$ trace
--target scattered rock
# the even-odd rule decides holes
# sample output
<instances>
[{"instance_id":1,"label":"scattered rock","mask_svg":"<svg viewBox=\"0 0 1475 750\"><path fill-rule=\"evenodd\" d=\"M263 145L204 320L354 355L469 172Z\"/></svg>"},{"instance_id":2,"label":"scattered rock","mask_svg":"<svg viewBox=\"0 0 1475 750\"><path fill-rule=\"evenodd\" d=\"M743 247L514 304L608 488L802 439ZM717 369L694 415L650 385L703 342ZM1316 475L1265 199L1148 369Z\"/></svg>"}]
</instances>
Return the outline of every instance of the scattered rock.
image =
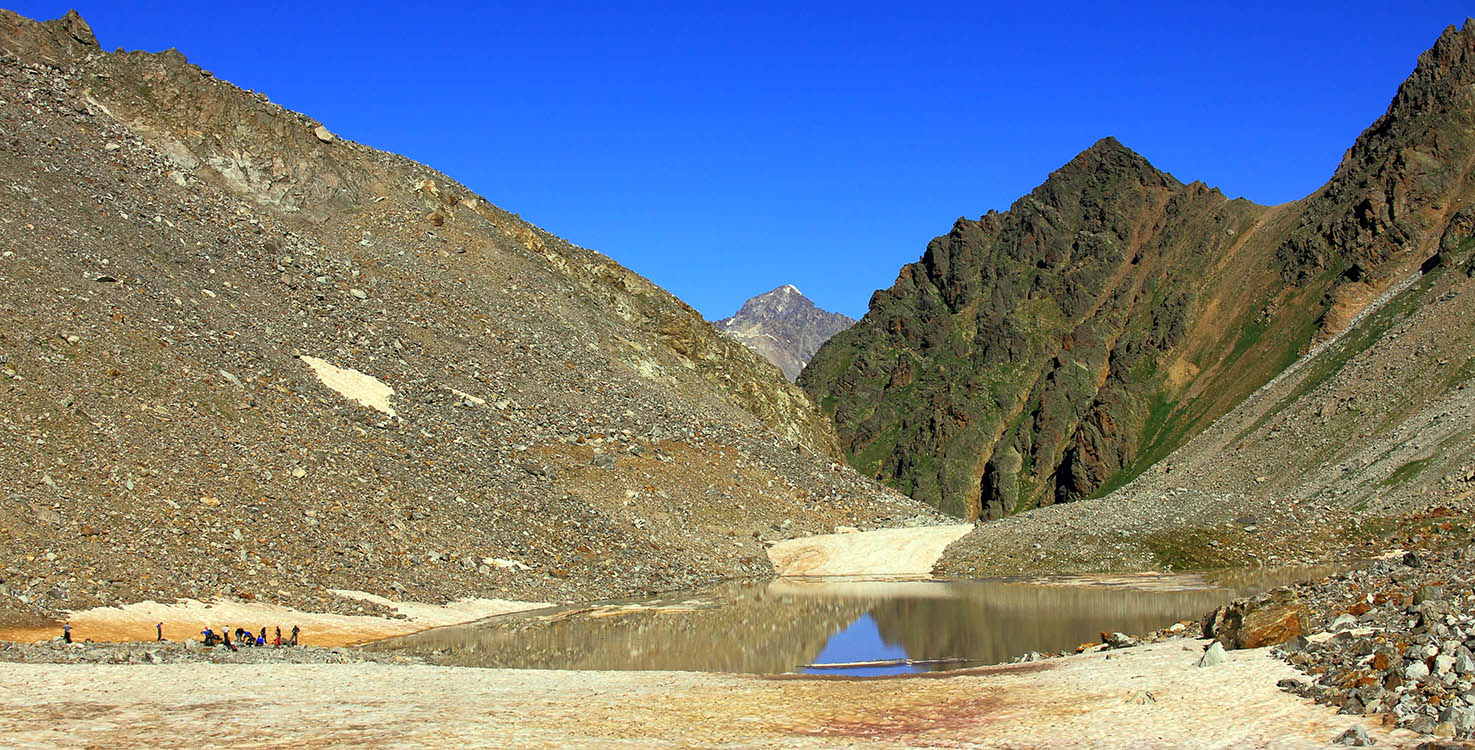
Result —
<instances>
[{"instance_id":1,"label":"scattered rock","mask_svg":"<svg viewBox=\"0 0 1475 750\"><path fill-rule=\"evenodd\" d=\"M521 468L529 474L534 476L543 477L552 480L557 480L559 475L558 467L531 461L525 461L520 464Z\"/></svg>"},{"instance_id":2,"label":"scattered rock","mask_svg":"<svg viewBox=\"0 0 1475 750\"><path fill-rule=\"evenodd\" d=\"M1382 716L1385 722L1418 733L1462 740L1475 738L1470 712L1475 705L1475 692L1465 671L1475 667L1469 645L1475 645L1475 615L1468 603L1475 599L1475 582L1469 574L1467 550L1456 548L1418 553L1417 565L1409 566L1407 557L1376 561L1364 569L1292 587L1313 607L1315 619L1330 620L1331 638L1312 640L1302 649L1279 647L1275 652L1295 666L1315 676L1314 683L1284 688L1338 708L1340 714ZM1362 636L1341 628L1351 599Z\"/></svg>"}]
</instances>

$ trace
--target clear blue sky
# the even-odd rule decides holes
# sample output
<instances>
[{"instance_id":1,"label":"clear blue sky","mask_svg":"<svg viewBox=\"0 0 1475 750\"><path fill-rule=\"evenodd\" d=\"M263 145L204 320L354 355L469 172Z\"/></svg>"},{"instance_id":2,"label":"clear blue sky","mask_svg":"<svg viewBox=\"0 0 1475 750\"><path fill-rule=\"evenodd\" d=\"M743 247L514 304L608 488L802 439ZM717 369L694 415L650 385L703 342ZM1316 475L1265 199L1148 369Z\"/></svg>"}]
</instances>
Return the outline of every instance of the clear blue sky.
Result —
<instances>
[{"instance_id":1,"label":"clear blue sky","mask_svg":"<svg viewBox=\"0 0 1475 750\"><path fill-rule=\"evenodd\" d=\"M434 3L161 3L76 0L106 49L177 49L218 76L317 118L344 137L408 155L447 173L501 206L563 237L611 256L677 294L710 318L728 316L747 297L792 282L824 307L859 317L874 289L885 286L956 218L1002 209L1094 140L1110 134L1184 181L1200 180L1264 204L1300 198L1324 182L1356 135L1384 111L1398 84L1445 27L1475 13L1475 2L1162 3L1117 10L1114 3L834 3ZM68 4L26 1L8 6L35 19L60 16Z\"/></svg>"}]
</instances>

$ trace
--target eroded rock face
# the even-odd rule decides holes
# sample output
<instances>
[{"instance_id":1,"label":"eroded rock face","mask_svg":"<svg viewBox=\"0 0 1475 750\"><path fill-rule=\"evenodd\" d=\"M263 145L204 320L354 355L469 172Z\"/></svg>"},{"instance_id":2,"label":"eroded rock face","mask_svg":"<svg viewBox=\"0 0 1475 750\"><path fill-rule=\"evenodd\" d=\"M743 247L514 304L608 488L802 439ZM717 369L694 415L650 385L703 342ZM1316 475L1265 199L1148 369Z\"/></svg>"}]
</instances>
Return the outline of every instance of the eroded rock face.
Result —
<instances>
[{"instance_id":1,"label":"eroded rock face","mask_svg":"<svg viewBox=\"0 0 1475 750\"><path fill-rule=\"evenodd\" d=\"M1465 203L1444 200L1461 186L1472 144L1471 126L1475 123L1475 96L1470 87L1475 81L1475 27L1468 22L1461 32L1451 27L1419 58L1417 68L1399 88L1387 112L1364 131L1348 151L1331 180L1308 199L1297 224L1276 252L1286 274L1302 280L1321 272L1373 268L1406 252L1409 245L1426 243L1431 226L1442 229Z\"/></svg>"},{"instance_id":2,"label":"eroded rock face","mask_svg":"<svg viewBox=\"0 0 1475 750\"><path fill-rule=\"evenodd\" d=\"M780 368L789 381L793 382L822 344L837 333L855 324L854 319L818 308L794 286L786 285L747 300L737 313L714 323L719 331L741 342Z\"/></svg>"},{"instance_id":3,"label":"eroded rock face","mask_svg":"<svg viewBox=\"0 0 1475 750\"><path fill-rule=\"evenodd\" d=\"M1468 251L1470 154L1475 148L1475 24L1461 31L1449 28L1400 89L1386 115L1361 135L1330 182L1305 200L1271 208L1231 199L1200 183L1183 184L1112 139L1104 139L1070 161L1006 212L958 220L949 233L932 241L919 261L902 268L893 286L874 295L866 318L824 345L798 380L833 415L842 445L855 468L960 516L988 518L1101 493L1122 485L1206 427L1320 340L1348 324L1362 307L1432 257Z\"/></svg>"}]
</instances>

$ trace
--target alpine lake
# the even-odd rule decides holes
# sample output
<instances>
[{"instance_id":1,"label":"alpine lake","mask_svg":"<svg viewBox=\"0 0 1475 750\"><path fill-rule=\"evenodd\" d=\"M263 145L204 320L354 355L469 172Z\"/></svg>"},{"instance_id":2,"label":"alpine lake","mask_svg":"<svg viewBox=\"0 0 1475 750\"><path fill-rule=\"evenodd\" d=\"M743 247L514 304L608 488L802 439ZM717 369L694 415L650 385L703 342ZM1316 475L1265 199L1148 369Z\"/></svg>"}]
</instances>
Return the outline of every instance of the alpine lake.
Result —
<instances>
[{"instance_id":1,"label":"alpine lake","mask_svg":"<svg viewBox=\"0 0 1475 750\"><path fill-rule=\"evenodd\" d=\"M366 650L399 652L442 665L575 670L675 670L770 674L797 673L874 676L957 669L1010 662L1031 653L1071 651L1113 632L1140 635L1198 618L1230 600L1292 582L1329 575L1338 569L1321 566L1224 570L1185 574L1146 573L989 580L869 580L782 578L765 581L728 582L703 589L634 600L542 608L366 644Z\"/></svg>"}]
</instances>

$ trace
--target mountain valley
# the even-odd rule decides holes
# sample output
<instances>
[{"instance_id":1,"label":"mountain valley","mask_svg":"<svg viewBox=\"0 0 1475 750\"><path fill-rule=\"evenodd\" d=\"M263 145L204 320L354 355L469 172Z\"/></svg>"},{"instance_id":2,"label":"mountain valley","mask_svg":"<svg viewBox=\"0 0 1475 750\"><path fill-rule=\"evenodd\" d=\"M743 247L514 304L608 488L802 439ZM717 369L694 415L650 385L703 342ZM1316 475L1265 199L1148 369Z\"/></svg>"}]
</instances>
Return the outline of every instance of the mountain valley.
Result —
<instances>
[{"instance_id":1,"label":"mountain valley","mask_svg":"<svg viewBox=\"0 0 1475 750\"><path fill-rule=\"evenodd\" d=\"M107 51L77 12L43 23L0 9L0 683L0 743L21 746L835 747L1327 747L1329 742L1444 750L1475 741L1475 258L1475 19L1445 30L1323 186L1301 200L1267 207L1170 175L1110 136L1082 151L1006 210L958 220L853 321L781 285L715 322L624 265L527 222L431 167L349 140L319 121L216 77L177 52ZM261 629L259 649L199 636L231 625ZM265 625L304 625L304 645L269 642Z\"/></svg>"}]
</instances>

